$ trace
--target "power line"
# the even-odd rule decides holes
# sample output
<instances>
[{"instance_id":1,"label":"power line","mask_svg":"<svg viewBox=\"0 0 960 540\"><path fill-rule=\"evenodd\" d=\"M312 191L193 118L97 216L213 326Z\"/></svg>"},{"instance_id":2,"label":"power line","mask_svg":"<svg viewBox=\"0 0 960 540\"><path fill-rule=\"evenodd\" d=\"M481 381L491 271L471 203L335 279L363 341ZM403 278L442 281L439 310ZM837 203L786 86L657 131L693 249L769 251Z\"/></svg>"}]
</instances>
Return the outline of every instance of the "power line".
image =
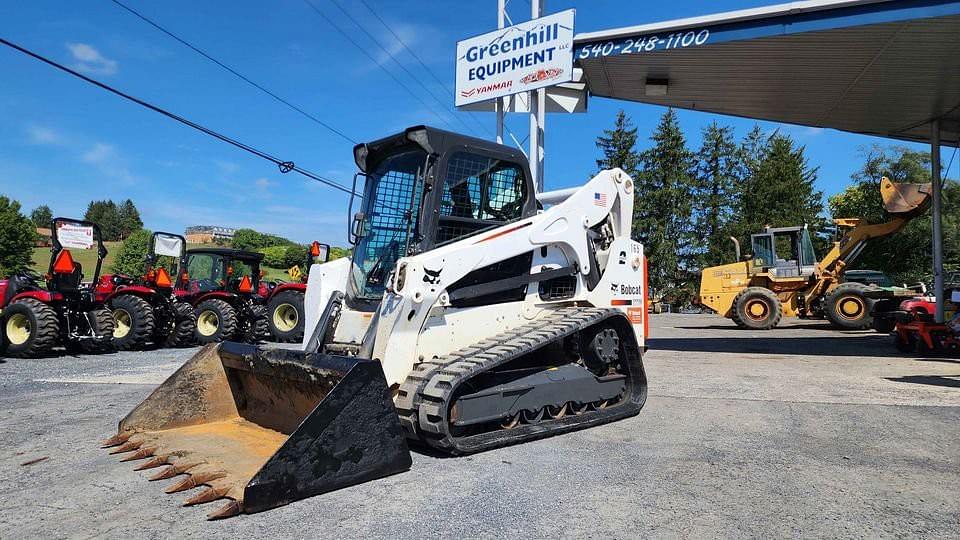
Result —
<instances>
[{"instance_id":1,"label":"power line","mask_svg":"<svg viewBox=\"0 0 960 540\"><path fill-rule=\"evenodd\" d=\"M335 181L297 166L293 161L285 161L253 147L157 106L122 91L95 79L91 78L41 55L0 37L0 44L10 47L33 58L125 99L218 139L257 156L272 162L277 165L282 173L287 173L293 171L338 190L351 194L353 190Z\"/></svg>"},{"instance_id":2,"label":"power line","mask_svg":"<svg viewBox=\"0 0 960 540\"><path fill-rule=\"evenodd\" d=\"M427 103L418 95L414 92L391 72L382 65L365 49L360 45L344 30L314 4L309 0L303 0L305 4L326 21L339 33L366 56L376 65L391 77L391 79L418 101L441 121L447 125L450 129L455 129L447 120L441 116Z\"/></svg>"},{"instance_id":3,"label":"power line","mask_svg":"<svg viewBox=\"0 0 960 540\"><path fill-rule=\"evenodd\" d=\"M405 73L412 79L445 110L449 107L449 103L436 96L433 91L399 61L394 54L380 43L375 36L362 26L358 20L354 17L336 0L329 0L336 7L376 45ZM467 125L461 117L455 116L465 129L476 132L475 129Z\"/></svg>"},{"instance_id":4,"label":"power line","mask_svg":"<svg viewBox=\"0 0 960 540\"><path fill-rule=\"evenodd\" d=\"M412 55L417 61L439 85L445 89L454 97L456 92L448 84L443 82L435 73L406 43L378 13L364 0L359 0L373 15L390 33L404 49ZM478 121L472 112L468 112L468 116L478 125L485 130L490 130Z\"/></svg>"},{"instance_id":5,"label":"power line","mask_svg":"<svg viewBox=\"0 0 960 540\"><path fill-rule=\"evenodd\" d=\"M204 51L183 39L160 25L149 18L118 0L110 0L115 4L197 53L229 72L250 85L265 93L277 101L283 104L353 144L357 144L357 141L330 125L254 81L213 57Z\"/></svg>"}]
</instances>

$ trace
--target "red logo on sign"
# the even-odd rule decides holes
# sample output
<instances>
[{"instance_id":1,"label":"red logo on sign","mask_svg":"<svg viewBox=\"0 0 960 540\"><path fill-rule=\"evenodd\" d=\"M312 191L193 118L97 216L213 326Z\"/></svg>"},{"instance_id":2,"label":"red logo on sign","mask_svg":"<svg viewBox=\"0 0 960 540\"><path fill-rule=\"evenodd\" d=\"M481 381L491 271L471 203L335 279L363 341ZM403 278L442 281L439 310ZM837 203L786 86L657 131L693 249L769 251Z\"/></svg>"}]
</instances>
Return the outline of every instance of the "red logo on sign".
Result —
<instances>
[{"instance_id":1,"label":"red logo on sign","mask_svg":"<svg viewBox=\"0 0 960 540\"><path fill-rule=\"evenodd\" d=\"M558 77L563 73L563 69L559 68L552 68L544 70L545 69L538 70L525 76L520 81L525 84L529 84L554 79Z\"/></svg>"}]
</instances>

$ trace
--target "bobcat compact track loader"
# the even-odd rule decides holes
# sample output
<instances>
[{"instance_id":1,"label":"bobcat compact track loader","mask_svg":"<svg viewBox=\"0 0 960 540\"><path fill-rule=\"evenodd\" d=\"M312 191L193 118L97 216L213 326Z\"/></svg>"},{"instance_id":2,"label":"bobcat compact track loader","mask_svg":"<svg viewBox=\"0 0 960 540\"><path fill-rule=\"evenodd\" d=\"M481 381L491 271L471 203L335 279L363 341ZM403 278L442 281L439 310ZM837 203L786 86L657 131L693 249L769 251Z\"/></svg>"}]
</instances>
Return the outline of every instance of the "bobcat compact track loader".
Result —
<instances>
[{"instance_id":1,"label":"bobcat compact track loader","mask_svg":"<svg viewBox=\"0 0 960 540\"><path fill-rule=\"evenodd\" d=\"M164 467L153 479L180 478L167 493L205 486L186 505L228 498L227 504L209 515L211 519L261 511L303 498L406 470L411 464L407 441L451 454L471 453L606 423L638 414L645 401L647 385L641 359L646 331L646 269L642 246L630 239L634 184L620 169L602 171L581 188L540 197L554 206L540 211L526 160L515 149L422 126L355 148L355 158L365 180L361 207L350 229L356 242L353 257L311 267L306 296L307 329L302 350L271 349L229 342L205 347L120 422L118 434L105 443L128 460L148 459L138 469Z\"/></svg>"}]
</instances>

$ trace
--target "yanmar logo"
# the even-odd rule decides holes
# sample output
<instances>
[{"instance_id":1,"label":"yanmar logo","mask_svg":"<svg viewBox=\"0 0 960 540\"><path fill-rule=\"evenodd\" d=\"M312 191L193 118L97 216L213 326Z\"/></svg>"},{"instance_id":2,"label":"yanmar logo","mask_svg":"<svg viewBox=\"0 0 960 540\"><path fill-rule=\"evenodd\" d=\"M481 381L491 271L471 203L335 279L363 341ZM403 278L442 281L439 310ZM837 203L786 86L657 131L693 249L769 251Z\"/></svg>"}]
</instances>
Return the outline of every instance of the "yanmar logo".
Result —
<instances>
[{"instance_id":1,"label":"yanmar logo","mask_svg":"<svg viewBox=\"0 0 960 540\"><path fill-rule=\"evenodd\" d=\"M498 83L486 85L466 90L460 91L460 95L465 98L483 95L490 92L509 89L512 87L512 81L503 81Z\"/></svg>"}]
</instances>

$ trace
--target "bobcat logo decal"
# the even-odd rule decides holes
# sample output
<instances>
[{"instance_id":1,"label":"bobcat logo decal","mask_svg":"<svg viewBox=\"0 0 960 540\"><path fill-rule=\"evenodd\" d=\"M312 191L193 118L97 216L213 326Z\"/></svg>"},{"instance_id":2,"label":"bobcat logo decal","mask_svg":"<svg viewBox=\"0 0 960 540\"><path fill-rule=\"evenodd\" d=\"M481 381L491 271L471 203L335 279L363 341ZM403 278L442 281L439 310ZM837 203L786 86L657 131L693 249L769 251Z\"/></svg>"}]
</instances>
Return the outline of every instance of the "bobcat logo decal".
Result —
<instances>
[{"instance_id":1,"label":"bobcat logo decal","mask_svg":"<svg viewBox=\"0 0 960 540\"><path fill-rule=\"evenodd\" d=\"M436 285L440 283L440 275L442 271L442 268L435 270L431 270L425 267L424 268L424 273L423 280L424 282L432 285Z\"/></svg>"}]
</instances>

